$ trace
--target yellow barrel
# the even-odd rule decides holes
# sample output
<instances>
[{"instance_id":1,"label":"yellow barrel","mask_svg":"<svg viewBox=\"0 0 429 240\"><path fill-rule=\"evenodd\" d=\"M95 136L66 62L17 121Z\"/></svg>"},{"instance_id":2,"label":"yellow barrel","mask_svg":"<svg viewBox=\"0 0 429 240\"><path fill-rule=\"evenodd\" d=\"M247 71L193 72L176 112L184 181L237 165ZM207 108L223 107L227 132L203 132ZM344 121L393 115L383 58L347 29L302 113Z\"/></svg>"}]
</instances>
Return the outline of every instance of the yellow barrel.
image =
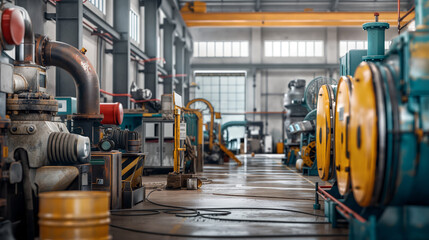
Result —
<instances>
[{"instance_id":1,"label":"yellow barrel","mask_svg":"<svg viewBox=\"0 0 429 240\"><path fill-rule=\"evenodd\" d=\"M100 191L63 191L59 192L48 192L40 194L39 215L40 235L40 239L110 239L109 230L110 217L109 208L109 193Z\"/></svg>"},{"instance_id":2,"label":"yellow barrel","mask_svg":"<svg viewBox=\"0 0 429 240\"><path fill-rule=\"evenodd\" d=\"M278 142L277 145L277 154L283 154L284 152L284 143L282 142Z\"/></svg>"}]
</instances>

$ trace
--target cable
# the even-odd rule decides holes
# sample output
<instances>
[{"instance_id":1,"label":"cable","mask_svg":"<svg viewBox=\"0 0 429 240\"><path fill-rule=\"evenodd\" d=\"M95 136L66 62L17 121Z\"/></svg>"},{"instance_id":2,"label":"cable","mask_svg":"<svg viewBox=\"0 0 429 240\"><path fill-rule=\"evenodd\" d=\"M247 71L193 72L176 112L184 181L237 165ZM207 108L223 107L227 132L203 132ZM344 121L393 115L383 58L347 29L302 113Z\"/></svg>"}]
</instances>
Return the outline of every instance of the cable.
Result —
<instances>
[{"instance_id":1,"label":"cable","mask_svg":"<svg viewBox=\"0 0 429 240\"><path fill-rule=\"evenodd\" d=\"M241 197L246 197L263 198L270 198L279 199L296 200L303 200L314 201L314 199L310 198L290 198L284 197L272 196L254 195L247 195L231 194L213 193L211 194L215 195L224 196Z\"/></svg>"},{"instance_id":2,"label":"cable","mask_svg":"<svg viewBox=\"0 0 429 240\"><path fill-rule=\"evenodd\" d=\"M329 222L320 222L314 221L310 222L306 221L288 221L266 220L216 218L215 216L224 216L232 214L229 210L258 210L281 211L299 213L319 217L323 217L325 216L295 210L274 208L251 208L243 207L211 208L196 208L196 209L178 206L157 203L149 199L149 196L156 191L161 191L161 188L150 191L145 200L151 204L167 208L155 209L138 209L116 210L112 210L112 215L121 216L145 216L163 213L168 214L173 214L178 217L200 217L208 219L224 221L249 222L260 223L278 223L301 224L329 224ZM198 235L178 234L174 234L148 231L124 227L112 224L110 224L111 227L133 232L162 236L193 238L206 238L227 239L250 238L298 238L321 237L342 237L349 236L346 234L293 234L271 235ZM136 212L145 212L143 213L134 213ZM210 212L208 213L200 213L202 212Z\"/></svg>"},{"instance_id":3,"label":"cable","mask_svg":"<svg viewBox=\"0 0 429 240\"><path fill-rule=\"evenodd\" d=\"M191 238L207 238L224 239L228 239L251 238L301 238L322 237L345 237L349 234L290 234L268 235L199 235L179 234L175 234L156 232L142 230L129 228L116 225L110 224L111 227L120 229L133 232L148 234L162 236L176 237Z\"/></svg>"}]
</instances>

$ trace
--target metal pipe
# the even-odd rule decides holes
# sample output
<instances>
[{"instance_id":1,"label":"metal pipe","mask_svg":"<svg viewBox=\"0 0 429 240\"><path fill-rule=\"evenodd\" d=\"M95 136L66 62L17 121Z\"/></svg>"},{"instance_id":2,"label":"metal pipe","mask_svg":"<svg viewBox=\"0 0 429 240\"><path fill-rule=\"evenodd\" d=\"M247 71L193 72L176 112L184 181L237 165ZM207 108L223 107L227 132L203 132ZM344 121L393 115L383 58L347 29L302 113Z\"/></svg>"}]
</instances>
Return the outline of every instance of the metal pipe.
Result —
<instances>
[{"instance_id":1,"label":"metal pipe","mask_svg":"<svg viewBox=\"0 0 429 240\"><path fill-rule=\"evenodd\" d=\"M45 66L54 66L62 68L72 75L76 85L77 91L77 114L86 117L100 114L100 99L99 90L100 92L98 77L95 69L85 55L82 54L79 50L72 46L61 42L51 41L45 36L38 36L36 40L36 63Z\"/></svg>"},{"instance_id":2,"label":"metal pipe","mask_svg":"<svg viewBox=\"0 0 429 240\"><path fill-rule=\"evenodd\" d=\"M16 59L18 62L25 63L34 63L34 38L33 27L31 19L26 9L25 9L21 7L15 6L13 7L18 9L22 12L24 19L24 24L25 28L24 41L20 45L16 46L15 53L16 51Z\"/></svg>"}]
</instances>

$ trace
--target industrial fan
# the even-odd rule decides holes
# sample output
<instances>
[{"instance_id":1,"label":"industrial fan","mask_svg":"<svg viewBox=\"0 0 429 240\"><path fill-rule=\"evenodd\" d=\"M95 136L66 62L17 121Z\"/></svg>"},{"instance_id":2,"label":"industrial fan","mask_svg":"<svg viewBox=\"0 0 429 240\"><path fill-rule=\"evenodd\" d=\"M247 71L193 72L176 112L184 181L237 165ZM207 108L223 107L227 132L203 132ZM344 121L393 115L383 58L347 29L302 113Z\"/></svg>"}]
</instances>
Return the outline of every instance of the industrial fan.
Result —
<instances>
[{"instance_id":1,"label":"industrial fan","mask_svg":"<svg viewBox=\"0 0 429 240\"><path fill-rule=\"evenodd\" d=\"M326 84L331 85L335 85L337 84L337 80L327 77L316 77L316 78L310 81L305 90L304 95L304 102L309 110L309 111L313 110L317 108L317 97L319 90L321 86Z\"/></svg>"}]
</instances>

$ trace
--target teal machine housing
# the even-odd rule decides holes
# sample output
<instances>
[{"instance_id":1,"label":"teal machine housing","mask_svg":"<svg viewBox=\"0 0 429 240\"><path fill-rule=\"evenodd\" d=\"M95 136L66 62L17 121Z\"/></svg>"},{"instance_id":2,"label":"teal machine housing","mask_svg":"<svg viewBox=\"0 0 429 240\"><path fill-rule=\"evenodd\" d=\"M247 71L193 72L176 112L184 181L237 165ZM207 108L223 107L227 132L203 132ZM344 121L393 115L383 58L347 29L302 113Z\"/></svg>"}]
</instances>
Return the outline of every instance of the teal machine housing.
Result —
<instances>
[{"instance_id":1,"label":"teal machine housing","mask_svg":"<svg viewBox=\"0 0 429 240\"><path fill-rule=\"evenodd\" d=\"M350 51L340 58L340 76L354 75L354 73L357 67L362 61L363 57L367 56L367 50L350 50Z\"/></svg>"},{"instance_id":2,"label":"teal machine housing","mask_svg":"<svg viewBox=\"0 0 429 240\"><path fill-rule=\"evenodd\" d=\"M374 89L382 101L377 105L377 115L383 115L385 120L378 121L379 135L385 135L378 138L378 146L386 146L379 149L379 153L385 157L377 160L380 167L373 196L373 201L370 207L360 207L354 199L352 193L342 197L334 187L327 192L338 200L325 199L325 215L335 228L342 220L347 220L349 227L349 239L428 239L429 233L429 189L427 184L429 180L429 35L429 0L416 0L416 31L403 33L394 39L388 52L382 57L373 52L381 53L382 39L376 34L368 34L369 46L374 46L372 53L368 50L368 57L363 59L369 64L374 81ZM382 24L376 25L374 29L365 24L363 28L383 31L387 28ZM344 205L353 212L344 212L337 210L339 204ZM319 208L317 201L313 208Z\"/></svg>"}]
</instances>

